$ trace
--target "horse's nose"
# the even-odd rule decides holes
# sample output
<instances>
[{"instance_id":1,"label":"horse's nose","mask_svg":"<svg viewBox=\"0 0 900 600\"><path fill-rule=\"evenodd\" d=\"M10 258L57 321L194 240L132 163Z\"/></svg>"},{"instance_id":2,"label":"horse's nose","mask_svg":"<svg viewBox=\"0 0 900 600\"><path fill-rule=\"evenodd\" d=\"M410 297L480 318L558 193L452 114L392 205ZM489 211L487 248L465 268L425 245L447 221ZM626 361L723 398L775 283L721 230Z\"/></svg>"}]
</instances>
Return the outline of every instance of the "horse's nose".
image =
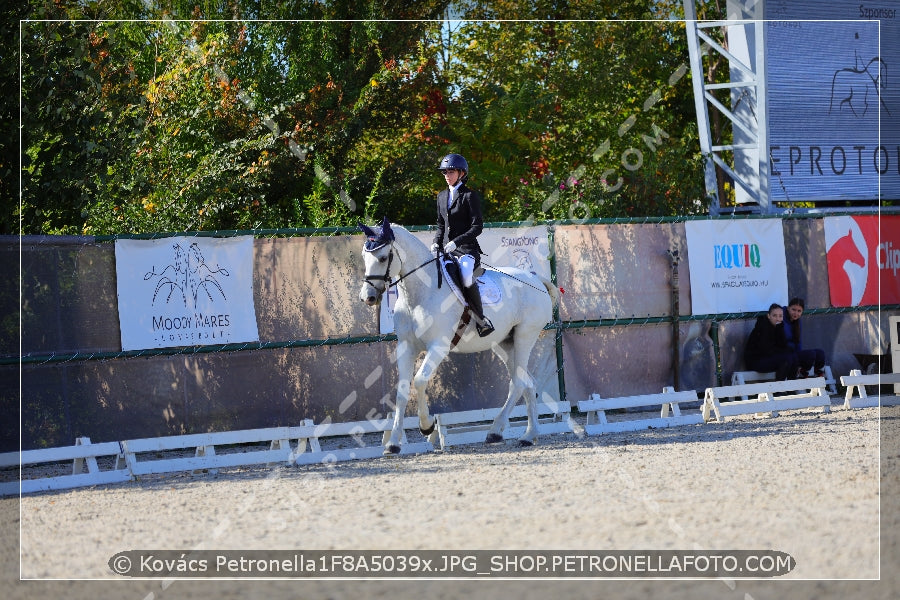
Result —
<instances>
[{"instance_id":1,"label":"horse's nose","mask_svg":"<svg viewBox=\"0 0 900 600\"><path fill-rule=\"evenodd\" d=\"M364 285L360 292L359 297L366 305L371 306L377 303L377 296L375 291L373 287L369 285Z\"/></svg>"}]
</instances>

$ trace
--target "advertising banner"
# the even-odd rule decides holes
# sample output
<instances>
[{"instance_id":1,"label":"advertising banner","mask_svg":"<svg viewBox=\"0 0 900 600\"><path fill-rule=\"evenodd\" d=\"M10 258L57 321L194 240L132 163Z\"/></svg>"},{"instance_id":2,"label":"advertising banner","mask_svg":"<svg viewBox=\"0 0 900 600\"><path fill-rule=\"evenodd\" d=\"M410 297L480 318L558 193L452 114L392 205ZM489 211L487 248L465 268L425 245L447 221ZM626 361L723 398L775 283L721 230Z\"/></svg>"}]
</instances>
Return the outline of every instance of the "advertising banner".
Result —
<instances>
[{"instance_id":1,"label":"advertising banner","mask_svg":"<svg viewBox=\"0 0 900 600\"><path fill-rule=\"evenodd\" d=\"M832 307L864 306L900 303L900 216L873 216L847 216L825 217L824 224L829 291Z\"/></svg>"},{"instance_id":2,"label":"advertising banner","mask_svg":"<svg viewBox=\"0 0 900 600\"><path fill-rule=\"evenodd\" d=\"M900 0L886 0L873 5L846 0L798 0L790 2L769 2L765 4L769 152L771 161L770 190L771 200L823 200L900 198L900 81L895 74L900 62L900 46L896 42L900 33Z\"/></svg>"},{"instance_id":3,"label":"advertising banner","mask_svg":"<svg viewBox=\"0 0 900 600\"><path fill-rule=\"evenodd\" d=\"M478 237L478 242L485 254L481 258L482 266L486 268L495 267L516 267L550 279L549 245L546 227L523 227L519 228L485 229ZM393 333L393 307L397 297L396 287L391 287L382 299L380 319L380 331L381 335ZM430 248L435 235L433 231L420 231L413 234ZM483 300L484 304L489 302L488 298Z\"/></svg>"},{"instance_id":4,"label":"advertising banner","mask_svg":"<svg viewBox=\"0 0 900 600\"><path fill-rule=\"evenodd\" d=\"M788 299L787 276L783 228L779 219L747 219L739 220L688 221L685 225L688 247L693 315L739 312L765 311L772 302L786 303Z\"/></svg>"},{"instance_id":5,"label":"advertising banner","mask_svg":"<svg viewBox=\"0 0 900 600\"><path fill-rule=\"evenodd\" d=\"M118 303L122 350L134 350L184 346L259 341L253 294L253 236L231 238L176 237L153 240L117 240L115 246Z\"/></svg>"}]
</instances>

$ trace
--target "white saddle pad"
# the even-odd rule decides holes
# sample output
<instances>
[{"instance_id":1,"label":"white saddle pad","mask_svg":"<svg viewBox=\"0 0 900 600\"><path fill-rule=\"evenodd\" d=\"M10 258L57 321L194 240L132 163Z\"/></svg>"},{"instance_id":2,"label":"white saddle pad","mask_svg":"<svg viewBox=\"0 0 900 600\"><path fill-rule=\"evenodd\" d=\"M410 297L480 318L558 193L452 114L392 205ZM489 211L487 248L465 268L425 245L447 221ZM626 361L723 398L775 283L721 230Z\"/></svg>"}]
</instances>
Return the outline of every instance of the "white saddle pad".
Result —
<instances>
[{"instance_id":1,"label":"white saddle pad","mask_svg":"<svg viewBox=\"0 0 900 600\"><path fill-rule=\"evenodd\" d=\"M499 275L494 271L486 270L482 276L476 279L481 295L483 305L487 305L496 304L500 302L502 298L501 289L498 283L498 279Z\"/></svg>"},{"instance_id":2,"label":"white saddle pad","mask_svg":"<svg viewBox=\"0 0 900 600\"><path fill-rule=\"evenodd\" d=\"M484 306L500 303L502 297L501 290L497 280L498 274L490 270L485 270L484 274L476 279L481 294L482 304ZM445 262L440 261L444 282L449 285L454 294L463 306L469 305L465 300L461 290L453 279L448 275Z\"/></svg>"}]
</instances>

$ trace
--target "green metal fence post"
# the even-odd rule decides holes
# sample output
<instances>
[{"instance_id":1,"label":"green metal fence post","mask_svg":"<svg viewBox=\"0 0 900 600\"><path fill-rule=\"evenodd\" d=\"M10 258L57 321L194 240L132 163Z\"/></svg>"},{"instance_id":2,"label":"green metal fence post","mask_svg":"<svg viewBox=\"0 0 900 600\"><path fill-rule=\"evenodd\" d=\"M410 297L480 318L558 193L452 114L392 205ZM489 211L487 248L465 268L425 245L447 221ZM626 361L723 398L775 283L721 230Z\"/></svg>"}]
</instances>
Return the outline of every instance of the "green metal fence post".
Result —
<instances>
[{"instance_id":1,"label":"green metal fence post","mask_svg":"<svg viewBox=\"0 0 900 600\"><path fill-rule=\"evenodd\" d=\"M564 370L564 362L562 342L562 335L563 329L559 314L559 304L553 310L554 327L556 334L555 341L558 383L560 399L561 403L566 401L566 396ZM548 225L548 239L550 255L549 257L551 273L551 281L553 285L558 287L557 278L555 243L555 231L553 225Z\"/></svg>"},{"instance_id":2,"label":"green metal fence post","mask_svg":"<svg viewBox=\"0 0 900 600\"><path fill-rule=\"evenodd\" d=\"M719 322L715 319L711 321L710 334L713 344L715 361L716 383L717 387L722 385L722 372L718 331Z\"/></svg>"}]
</instances>

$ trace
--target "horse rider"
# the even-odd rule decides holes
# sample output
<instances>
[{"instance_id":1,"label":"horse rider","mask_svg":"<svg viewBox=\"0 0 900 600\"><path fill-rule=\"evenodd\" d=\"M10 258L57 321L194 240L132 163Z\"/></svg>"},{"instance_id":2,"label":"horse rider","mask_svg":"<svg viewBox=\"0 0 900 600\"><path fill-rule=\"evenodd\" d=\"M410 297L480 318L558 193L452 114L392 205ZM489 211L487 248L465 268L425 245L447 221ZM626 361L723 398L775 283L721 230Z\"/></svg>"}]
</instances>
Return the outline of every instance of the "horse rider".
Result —
<instances>
[{"instance_id":1,"label":"horse rider","mask_svg":"<svg viewBox=\"0 0 900 600\"><path fill-rule=\"evenodd\" d=\"M437 229L431 249L432 253L438 253L442 247L445 253L455 255L458 260L463 286L463 294L475 316L476 329L480 337L485 337L495 330L488 318L484 316L480 292L474 277L474 271L480 264L480 257L483 253L477 241L477 236L482 232L483 224L480 193L466 186L468 175L468 164L465 158L458 154L447 154L440 162L438 170L443 174L448 187L437 194Z\"/></svg>"}]
</instances>

